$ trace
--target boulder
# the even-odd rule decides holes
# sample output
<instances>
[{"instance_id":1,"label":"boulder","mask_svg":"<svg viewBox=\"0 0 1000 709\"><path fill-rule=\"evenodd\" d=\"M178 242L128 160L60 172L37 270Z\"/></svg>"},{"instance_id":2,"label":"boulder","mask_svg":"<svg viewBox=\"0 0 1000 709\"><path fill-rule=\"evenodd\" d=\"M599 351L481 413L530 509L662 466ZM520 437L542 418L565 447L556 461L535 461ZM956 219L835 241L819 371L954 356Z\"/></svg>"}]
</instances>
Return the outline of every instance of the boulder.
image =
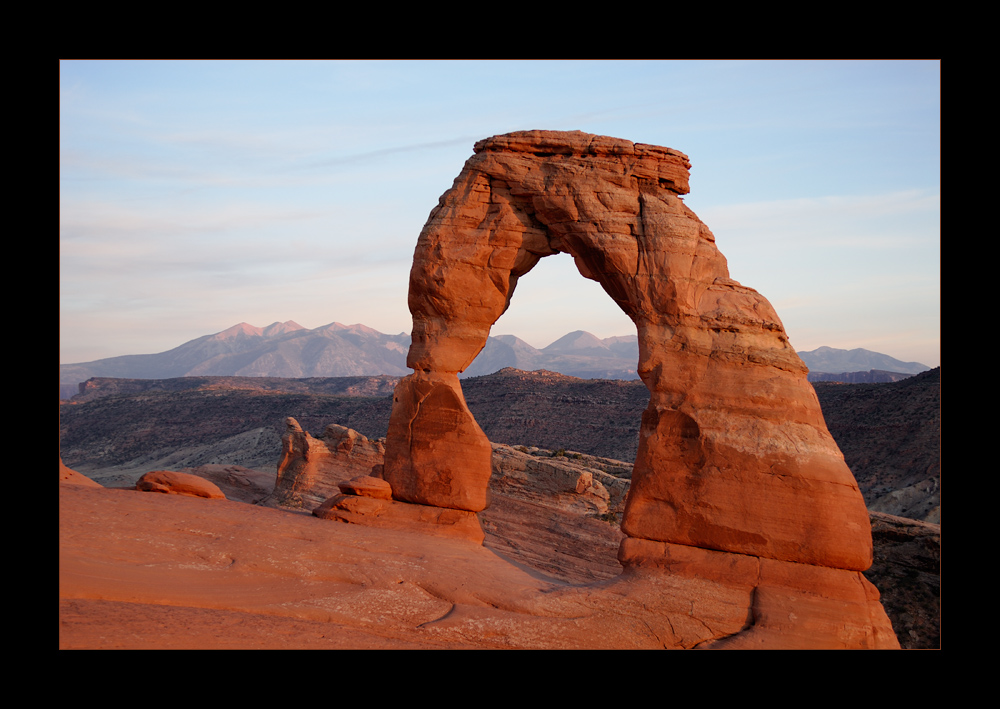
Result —
<instances>
[{"instance_id":1,"label":"boulder","mask_svg":"<svg viewBox=\"0 0 1000 709\"><path fill-rule=\"evenodd\" d=\"M220 488L213 483L201 477L185 473L169 471L152 471L143 475L136 484L136 490L142 491L216 499L226 499Z\"/></svg>"}]
</instances>

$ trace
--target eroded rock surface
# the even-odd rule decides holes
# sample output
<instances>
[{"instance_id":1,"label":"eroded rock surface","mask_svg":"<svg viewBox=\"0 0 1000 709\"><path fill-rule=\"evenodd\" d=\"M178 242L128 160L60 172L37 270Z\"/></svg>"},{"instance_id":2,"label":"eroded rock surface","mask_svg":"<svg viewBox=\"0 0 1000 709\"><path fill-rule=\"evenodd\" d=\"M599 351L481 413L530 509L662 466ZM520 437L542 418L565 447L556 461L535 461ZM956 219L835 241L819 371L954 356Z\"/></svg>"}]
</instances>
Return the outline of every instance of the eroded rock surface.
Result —
<instances>
[{"instance_id":1,"label":"eroded rock surface","mask_svg":"<svg viewBox=\"0 0 1000 709\"><path fill-rule=\"evenodd\" d=\"M791 587L773 573L762 575L769 585L757 584L755 558L686 547L691 557L665 571L637 567L608 580L572 585L518 568L482 545L439 536L382 529L367 525L332 523L292 512L224 500L217 501L68 484L59 484L59 648L116 649L401 649L408 648L638 649L723 647L747 641L754 647L880 647L874 628L857 622L858 613L845 620L844 607L863 612L868 607L849 583Z\"/></svg>"},{"instance_id":2,"label":"eroded rock surface","mask_svg":"<svg viewBox=\"0 0 1000 709\"><path fill-rule=\"evenodd\" d=\"M621 512L628 490L630 471L623 462L586 455L571 451L549 451L532 447L512 446L493 443L491 487L492 498L500 495L558 507L569 513L585 516L613 516Z\"/></svg>"},{"instance_id":3,"label":"eroded rock surface","mask_svg":"<svg viewBox=\"0 0 1000 709\"><path fill-rule=\"evenodd\" d=\"M581 583L612 579L623 570L617 559L617 551L623 537L618 524L628 488L631 465L622 462L568 451L552 451L531 447L494 444L490 488L490 506L479 514L486 536L485 546L515 562L568 582Z\"/></svg>"},{"instance_id":4,"label":"eroded rock surface","mask_svg":"<svg viewBox=\"0 0 1000 709\"><path fill-rule=\"evenodd\" d=\"M151 492L214 499L226 499L225 495L217 485L199 476L186 473L170 471L151 471L140 478L136 485L136 490L144 492Z\"/></svg>"},{"instance_id":5,"label":"eroded rock surface","mask_svg":"<svg viewBox=\"0 0 1000 709\"><path fill-rule=\"evenodd\" d=\"M618 526L632 468L628 463L569 451L552 451L531 447L491 444L491 474L488 491L490 506L481 513L392 500L391 485L378 477L382 462L378 446L355 459L349 454L326 453L337 448L331 441L359 441L365 437L343 426L326 426L326 432L337 431L334 437L313 438L290 419L279 470L279 482L270 501L283 495L283 507L300 507L323 519L419 532L486 543L515 562L567 581L579 582L611 578L622 571L615 555L622 536ZM311 464L307 458L311 453L312 461L324 461L323 465ZM349 453L359 450L356 442Z\"/></svg>"},{"instance_id":6,"label":"eroded rock surface","mask_svg":"<svg viewBox=\"0 0 1000 709\"><path fill-rule=\"evenodd\" d=\"M477 516L474 512L397 501L393 500L391 487L383 480L369 476L362 476L339 484L342 493L329 498L312 512L315 517L345 523L359 523L364 525L454 538L481 544L485 536Z\"/></svg>"},{"instance_id":7,"label":"eroded rock surface","mask_svg":"<svg viewBox=\"0 0 1000 709\"><path fill-rule=\"evenodd\" d=\"M373 441L354 430L338 424L330 424L317 439L304 431L295 418L289 416L286 420L286 431L282 438L282 452L277 471L273 497L279 504L310 509L332 496L341 493L337 484L362 475L373 475L380 477L385 448L381 441Z\"/></svg>"}]
</instances>

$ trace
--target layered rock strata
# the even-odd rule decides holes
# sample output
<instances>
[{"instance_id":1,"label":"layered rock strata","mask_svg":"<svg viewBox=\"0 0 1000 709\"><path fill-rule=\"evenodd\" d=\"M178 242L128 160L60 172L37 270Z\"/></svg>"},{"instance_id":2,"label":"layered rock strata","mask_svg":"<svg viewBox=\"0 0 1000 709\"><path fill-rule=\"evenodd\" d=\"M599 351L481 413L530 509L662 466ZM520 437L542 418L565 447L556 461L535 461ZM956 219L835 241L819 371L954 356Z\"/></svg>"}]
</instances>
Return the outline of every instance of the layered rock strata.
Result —
<instances>
[{"instance_id":1,"label":"layered rock strata","mask_svg":"<svg viewBox=\"0 0 1000 709\"><path fill-rule=\"evenodd\" d=\"M490 328L507 308L518 281L545 255L569 252L583 276L597 281L637 326L640 353L637 371L652 395L641 424L639 452L622 526L629 537L843 569L864 570L872 561L870 528L861 493L825 425L816 396L773 308L761 294L732 280L712 233L680 199L688 190L689 159L679 151L578 132L527 131L484 139L429 218L418 239L408 288L414 328L407 363L415 372L397 385L388 435L384 476L398 500L477 512L486 506L490 445L465 404L457 377L484 347Z\"/></svg>"},{"instance_id":2,"label":"layered rock strata","mask_svg":"<svg viewBox=\"0 0 1000 709\"><path fill-rule=\"evenodd\" d=\"M566 580L606 578L620 572L613 553L602 553L600 560L580 560L573 543L617 545L621 535L604 520L618 520L627 493L629 472L627 463L578 453L491 444L491 472L487 494L493 504L481 521L475 512L393 500L391 485L380 478L383 458L380 446L351 429L331 423L322 437L314 438L289 417L275 489L270 498L282 506L301 507L322 519L433 534L483 543L488 528L503 549L524 562L547 559L537 567ZM555 563L546 557L562 546L565 558ZM516 532L522 527L530 528L527 536ZM559 540L566 534L574 539Z\"/></svg>"},{"instance_id":3,"label":"layered rock strata","mask_svg":"<svg viewBox=\"0 0 1000 709\"><path fill-rule=\"evenodd\" d=\"M279 462L272 496L278 503L286 506L312 508L339 492L338 484L359 476L380 476L384 455L384 444L380 441L372 441L355 430L336 424L329 424L320 436L315 438L302 428L294 417L287 417L286 431L282 438L282 453Z\"/></svg>"},{"instance_id":4,"label":"layered rock strata","mask_svg":"<svg viewBox=\"0 0 1000 709\"><path fill-rule=\"evenodd\" d=\"M560 509L571 514L592 517L612 517L624 504L629 484L627 476L621 477L621 462L564 451L554 453L536 448L516 447L493 443L490 486L491 500L500 495ZM601 468L613 467L619 475L609 473Z\"/></svg>"}]
</instances>

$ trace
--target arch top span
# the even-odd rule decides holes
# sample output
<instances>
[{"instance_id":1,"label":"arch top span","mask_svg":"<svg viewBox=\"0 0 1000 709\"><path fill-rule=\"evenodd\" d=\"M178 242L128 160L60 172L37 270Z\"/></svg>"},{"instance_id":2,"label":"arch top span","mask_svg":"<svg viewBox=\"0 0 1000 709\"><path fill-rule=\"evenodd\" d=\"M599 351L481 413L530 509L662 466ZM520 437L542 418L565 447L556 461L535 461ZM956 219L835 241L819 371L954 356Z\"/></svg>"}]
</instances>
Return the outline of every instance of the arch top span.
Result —
<instances>
[{"instance_id":1,"label":"arch top span","mask_svg":"<svg viewBox=\"0 0 1000 709\"><path fill-rule=\"evenodd\" d=\"M399 500L477 512L485 507L492 449L467 408L457 376L483 348L492 326L507 308L517 283L543 257L562 251L571 254L582 276L596 280L636 325L640 351L638 373L652 394L641 424L639 451L622 528L630 537L859 570L871 563L870 525L858 487L826 427L816 396L773 308L761 294L733 280L711 232L680 198L689 191L690 161L680 151L578 132L525 131L483 139L451 187L440 199L419 235L410 276L408 304L414 321L408 363L415 372L397 387L388 436L384 475Z\"/></svg>"},{"instance_id":2,"label":"arch top span","mask_svg":"<svg viewBox=\"0 0 1000 709\"><path fill-rule=\"evenodd\" d=\"M662 187L680 195L689 193L689 172L691 165L687 155L679 151L664 147L632 142L627 140L585 133L580 131L553 131L533 130L495 136L478 141L474 146L474 153L518 153L541 158L582 158L586 160L604 158L609 160L608 166L613 173L622 170L640 179L653 180Z\"/></svg>"}]
</instances>

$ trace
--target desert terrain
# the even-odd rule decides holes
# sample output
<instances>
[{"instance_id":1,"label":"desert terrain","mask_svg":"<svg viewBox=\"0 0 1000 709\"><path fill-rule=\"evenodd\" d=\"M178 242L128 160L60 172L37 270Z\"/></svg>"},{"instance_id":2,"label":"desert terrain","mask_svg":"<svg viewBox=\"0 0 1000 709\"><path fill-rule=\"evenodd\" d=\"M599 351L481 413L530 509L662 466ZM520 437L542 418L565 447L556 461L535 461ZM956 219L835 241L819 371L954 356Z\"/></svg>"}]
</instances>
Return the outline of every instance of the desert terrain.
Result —
<instances>
[{"instance_id":1,"label":"desert terrain","mask_svg":"<svg viewBox=\"0 0 1000 709\"><path fill-rule=\"evenodd\" d=\"M552 505L506 498L482 521L488 537L483 544L441 536L327 521L295 509L251 505L244 502L104 488L68 474L60 483L60 649L642 649L724 647L754 623L747 613L751 590L724 576L713 576L711 560L699 560L692 575L635 570L623 575L614 558L622 535L614 525L597 518L558 512ZM767 647L827 645L831 638L797 636L777 626L767 638ZM785 592L804 607L816 600Z\"/></svg>"},{"instance_id":2,"label":"desert terrain","mask_svg":"<svg viewBox=\"0 0 1000 709\"><path fill-rule=\"evenodd\" d=\"M515 618L531 627L558 622L534 616L531 604L510 608L479 588L481 596L431 595L471 581L444 578L459 571L512 582L510 589L479 581L502 597L513 592L595 594L623 573L618 561L620 505L632 466L583 452L519 446L543 464L551 460L597 474L616 495L579 495L572 484L553 489L553 474L519 480L499 475L491 482L492 502L480 516L485 534L483 545L320 520L308 514L316 499L303 506L274 497L284 413L322 410L323 391L353 394L335 404L383 411L367 425L384 434L389 409L379 380L343 378L329 381L245 382L216 378L201 382L175 380L152 396L147 384L115 379L90 388L81 402L64 404L64 435L105 488L71 475L84 484L60 482L60 646L66 648L366 648L549 647L549 635L538 646L497 631L474 631L453 622L463 614L509 628ZM568 430L600 430L605 418L636 422L644 402L634 383L588 381L548 374L508 371L468 382L470 403L492 438L564 440ZM876 562L864 575L876 585L903 648L939 647L940 525L871 511ZM926 408L928 391L921 379L892 385L844 385L836 387L837 406L830 406L831 429L853 431L852 457L873 464L887 439L893 451L915 435L909 410ZM256 469L223 461L231 460L237 430L224 427L230 408L203 407L199 416L181 418L174 398L193 389L234 397L232 407L253 413L255 398L278 405L261 409L261 421L273 428ZM147 461L155 467L169 459L199 463L175 468L203 477L226 493L225 501L136 492L133 488ZM585 611L595 638L574 627L564 647L662 647L665 636L641 633L610 641L623 618L604 616L599 604ZM383 568L420 571L409 583L428 586L428 593L380 576ZM845 403L860 397L867 419L880 424L865 439L863 422L849 417L860 405ZM447 633L425 624L452 612ZM591 436L591 447L599 452L611 445L606 437ZM886 433L885 421L898 417L898 439ZM516 456L518 447L497 443L496 448ZM137 446L143 430L160 434ZM88 422L100 436L81 435ZM230 590L245 586L245 595L234 596ZM634 442L634 429L622 438ZM205 446L215 436L218 447Z\"/></svg>"},{"instance_id":3,"label":"desert terrain","mask_svg":"<svg viewBox=\"0 0 1000 709\"><path fill-rule=\"evenodd\" d=\"M210 386L172 392L166 399L155 389L137 396L109 396L62 407L60 455L60 646L72 647L253 647L595 649L899 649L899 635L920 641L913 614L895 629L870 574L877 540L901 543L904 553L881 551L881 583L904 595L934 578L937 524L876 515L830 429L822 403L771 302L733 278L709 228L686 206L691 163L677 150L575 131L520 131L481 140L420 231L410 273L408 303L413 322L404 375L394 384L385 437L370 437L342 418L353 410L377 416L379 396L358 407L346 397L260 391L237 407L225 391ZM552 451L526 438L511 446L490 438L467 402L459 377L484 349L518 282L540 259L570 253L581 275L597 282L637 327L639 376L648 396L635 439L607 426L588 432L577 416L562 428L569 443ZM874 481L866 488L885 512L898 509L939 521L934 455L913 450L915 457L885 470L873 462ZM233 500L196 465L245 464L275 448L262 412L284 406L274 490L249 504ZM525 413L511 400L491 427L511 426L541 433L546 420ZM576 451L570 433L605 442L637 441L635 452ZM249 467L224 469L226 485L261 483ZM82 475L110 453L118 471L100 471L107 488ZM918 430L934 425L930 383ZM886 402L869 406L857 398L841 407L869 416ZM210 457L221 444L244 457L222 462ZM921 568L902 579L887 569L907 562ZM201 417L197 451L182 445ZM571 397L561 403L580 412L589 399ZM172 470L149 470L166 454ZM141 412L155 402L166 416Z\"/></svg>"}]
</instances>

